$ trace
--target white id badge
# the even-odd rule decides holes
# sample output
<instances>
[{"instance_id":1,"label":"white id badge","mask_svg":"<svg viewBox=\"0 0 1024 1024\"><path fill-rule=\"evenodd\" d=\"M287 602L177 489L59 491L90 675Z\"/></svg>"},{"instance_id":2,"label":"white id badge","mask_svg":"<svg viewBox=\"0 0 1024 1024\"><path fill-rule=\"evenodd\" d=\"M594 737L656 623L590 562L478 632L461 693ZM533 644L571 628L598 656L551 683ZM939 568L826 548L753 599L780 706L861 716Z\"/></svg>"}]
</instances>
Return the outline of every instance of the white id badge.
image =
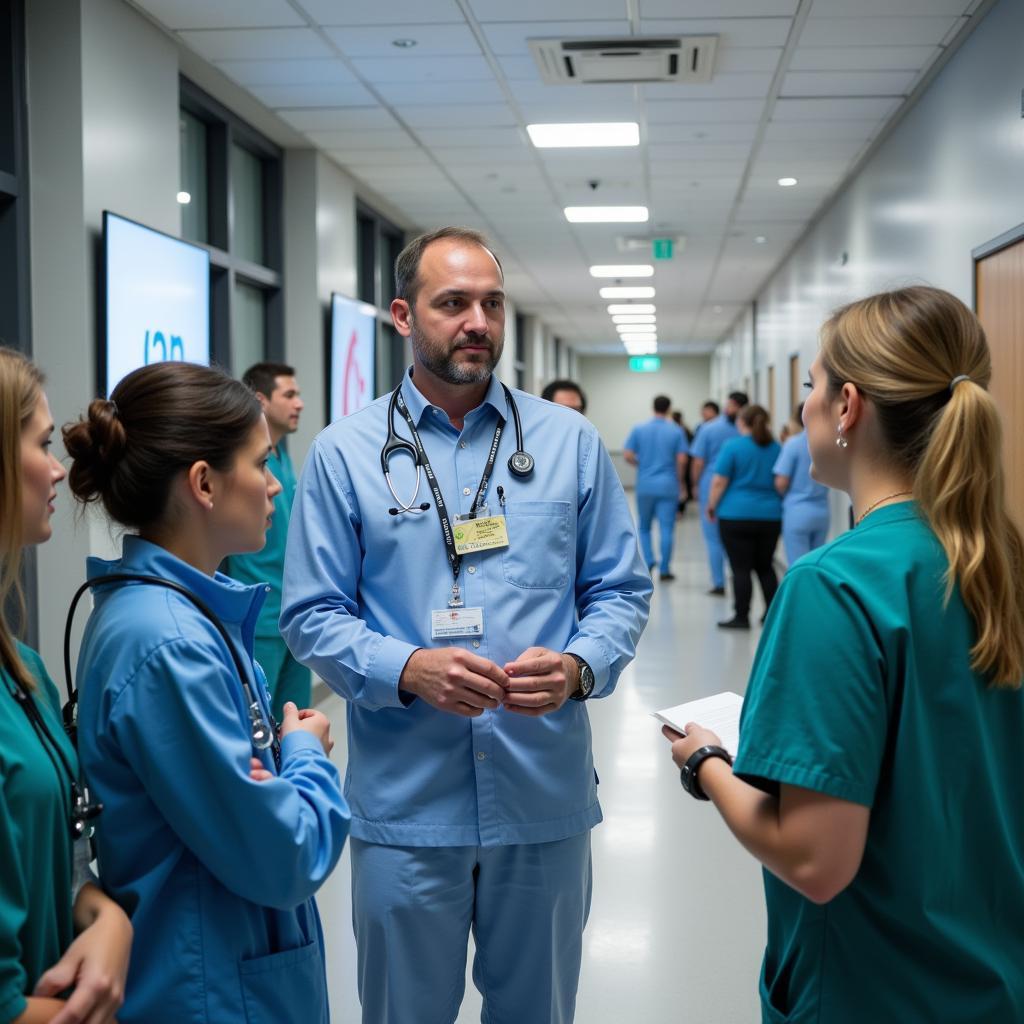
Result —
<instances>
[{"instance_id":1,"label":"white id badge","mask_svg":"<svg viewBox=\"0 0 1024 1024\"><path fill-rule=\"evenodd\" d=\"M433 640L467 637L478 637L483 635L483 609L478 607L474 608L452 608L436 609L431 611L431 636Z\"/></svg>"}]
</instances>

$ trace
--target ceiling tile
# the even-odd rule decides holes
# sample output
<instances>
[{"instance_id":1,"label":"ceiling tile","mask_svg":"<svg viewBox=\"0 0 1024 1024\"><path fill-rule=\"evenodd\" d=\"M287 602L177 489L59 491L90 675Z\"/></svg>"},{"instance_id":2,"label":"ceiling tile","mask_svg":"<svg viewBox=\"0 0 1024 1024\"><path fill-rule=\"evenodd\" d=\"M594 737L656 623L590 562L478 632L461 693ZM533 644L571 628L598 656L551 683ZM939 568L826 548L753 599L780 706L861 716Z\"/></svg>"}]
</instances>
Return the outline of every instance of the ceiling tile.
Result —
<instances>
[{"instance_id":1,"label":"ceiling tile","mask_svg":"<svg viewBox=\"0 0 1024 1024\"><path fill-rule=\"evenodd\" d=\"M686 124L653 123L646 126L646 141L653 143L686 142L752 142L756 135L758 126L753 123L732 123L716 124L710 123L697 125Z\"/></svg>"},{"instance_id":2,"label":"ceiling tile","mask_svg":"<svg viewBox=\"0 0 1024 1024\"><path fill-rule=\"evenodd\" d=\"M468 0L473 14L481 22L525 22L555 20L567 21L572 20L592 21L598 19L612 19L624 16L626 5L624 0L558 0L557 4L546 0L517 0L513 5L506 0Z\"/></svg>"},{"instance_id":3,"label":"ceiling tile","mask_svg":"<svg viewBox=\"0 0 1024 1024\"><path fill-rule=\"evenodd\" d=\"M312 29L284 28L280 29L249 29L185 31L180 33L182 40L202 56L211 61L235 59L273 59L333 57L330 49Z\"/></svg>"},{"instance_id":4,"label":"ceiling tile","mask_svg":"<svg viewBox=\"0 0 1024 1024\"><path fill-rule=\"evenodd\" d=\"M630 22L624 18L620 20L602 20L569 22L561 21L540 21L529 23L523 22L499 24L495 23L484 26L484 34L491 49L497 56L530 56L528 40L535 38L609 38L630 36Z\"/></svg>"},{"instance_id":5,"label":"ceiling tile","mask_svg":"<svg viewBox=\"0 0 1024 1024\"><path fill-rule=\"evenodd\" d=\"M174 30L187 29L224 29L301 26L305 24L305 20L284 0L220 0L216 3L211 3L207 0L138 0L138 5L167 27Z\"/></svg>"},{"instance_id":6,"label":"ceiling tile","mask_svg":"<svg viewBox=\"0 0 1024 1024\"><path fill-rule=\"evenodd\" d=\"M475 128L470 131L454 127L448 128L423 128L416 133L424 143L432 147L458 146L470 143L483 150L492 147L510 147L524 143L518 129L510 127L484 128Z\"/></svg>"},{"instance_id":7,"label":"ceiling tile","mask_svg":"<svg viewBox=\"0 0 1024 1024\"><path fill-rule=\"evenodd\" d=\"M269 86L251 86L249 91L264 104L272 109L285 108L343 107L348 106L368 106L375 102L374 98L360 83L335 85L318 85L314 84Z\"/></svg>"},{"instance_id":8,"label":"ceiling tile","mask_svg":"<svg viewBox=\"0 0 1024 1024\"><path fill-rule=\"evenodd\" d=\"M431 142L432 153L444 164L485 164L491 167L502 167L507 164L531 164L536 159L525 143L520 142L514 146L506 145L492 145L485 147L468 144L475 139L475 132L458 133L459 141L453 145L442 146Z\"/></svg>"},{"instance_id":9,"label":"ceiling tile","mask_svg":"<svg viewBox=\"0 0 1024 1024\"><path fill-rule=\"evenodd\" d=\"M880 18L902 15L942 15L957 16L962 15L977 5L969 0L857 0L856 9L858 14L865 17ZM840 16L847 14L850 9L849 0L815 0L811 15Z\"/></svg>"},{"instance_id":10,"label":"ceiling tile","mask_svg":"<svg viewBox=\"0 0 1024 1024\"><path fill-rule=\"evenodd\" d=\"M317 147L329 150L341 150L347 147L378 150L402 149L414 144L407 133L401 130L387 131L368 131L364 129L353 129L346 131L329 131L325 132L307 131L307 136Z\"/></svg>"},{"instance_id":11,"label":"ceiling tile","mask_svg":"<svg viewBox=\"0 0 1024 1024\"><path fill-rule=\"evenodd\" d=\"M646 19L641 20L641 35L718 35L723 46L736 47L782 47L786 43L793 20L787 17L769 18L738 18L727 18L672 20Z\"/></svg>"},{"instance_id":12,"label":"ceiling tile","mask_svg":"<svg viewBox=\"0 0 1024 1024\"><path fill-rule=\"evenodd\" d=\"M384 108L373 106L356 108L320 109L282 109L277 112L284 120L300 131L320 131L379 130L396 129L400 126Z\"/></svg>"},{"instance_id":13,"label":"ceiling tile","mask_svg":"<svg viewBox=\"0 0 1024 1024\"><path fill-rule=\"evenodd\" d=\"M506 104L448 104L433 106L410 106L398 105L394 107L395 113L413 129L426 128L456 128L462 126L467 128L515 126L517 122L514 114Z\"/></svg>"},{"instance_id":14,"label":"ceiling tile","mask_svg":"<svg viewBox=\"0 0 1024 1024\"><path fill-rule=\"evenodd\" d=\"M839 71L835 72L790 72L785 76L780 95L784 97L887 96L904 96L908 94L912 84L918 76L918 71L892 71L884 72L872 71Z\"/></svg>"},{"instance_id":15,"label":"ceiling tile","mask_svg":"<svg viewBox=\"0 0 1024 1024\"><path fill-rule=\"evenodd\" d=\"M715 18L790 17L795 15L798 5L798 0L686 0L685 6L687 15L693 18ZM640 0L640 17L646 19L677 17L681 5L679 0Z\"/></svg>"},{"instance_id":16,"label":"ceiling tile","mask_svg":"<svg viewBox=\"0 0 1024 1024\"><path fill-rule=\"evenodd\" d=\"M875 135L881 128L883 121L879 116L870 119L816 120L774 120L767 126L764 137L766 143L778 142L783 143L806 140L826 143L836 140L865 140Z\"/></svg>"},{"instance_id":17,"label":"ceiling tile","mask_svg":"<svg viewBox=\"0 0 1024 1024\"><path fill-rule=\"evenodd\" d=\"M709 83L664 83L646 84L642 86L645 96L649 99L684 100L706 100L744 98L765 98L773 78L773 74L767 72L746 73L716 74Z\"/></svg>"},{"instance_id":18,"label":"ceiling tile","mask_svg":"<svg viewBox=\"0 0 1024 1024\"><path fill-rule=\"evenodd\" d=\"M721 45L716 52L714 75L729 73L754 72L775 72L783 52L782 47L748 47Z\"/></svg>"},{"instance_id":19,"label":"ceiling tile","mask_svg":"<svg viewBox=\"0 0 1024 1024\"><path fill-rule=\"evenodd\" d=\"M456 0L387 0L386 5L378 3L340 2L336 0L302 0L302 6L317 23L324 26L389 26L396 36L402 34L395 31L396 27L411 23L418 24L464 23L464 18Z\"/></svg>"},{"instance_id":20,"label":"ceiling tile","mask_svg":"<svg viewBox=\"0 0 1024 1024\"><path fill-rule=\"evenodd\" d=\"M375 150L351 148L330 151L333 158L344 165L354 167L372 167L399 161L406 165L428 168L434 168L435 166L429 155L417 146L412 146L404 150L389 149L385 150Z\"/></svg>"},{"instance_id":21,"label":"ceiling tile","mask_svg":"<svg viewBox=\"0 0 1024 1024\"><path fill-rule=\"evenodd\" d=\"M543 84L538 67L531 56L501 56L496 58L503 74L508 81L527 81L538 85Z\"/></svg>"},{"instance_id":22,"label":"ceiling tile","mask_svg":"<svg viewBox=\"0 0 1024 1024\"><path fill-rule=\"evenodd\" d=\"M956 19L947 16L895 17L816 17L812 14L806 22L800 40L801 45L834 47L855 46L876 46L939 45L956 23Z\"/></svg>"},{"instance_id":23,"label":"ceiling tile","mask_svg":"<svg viewBox=\"0 0 1024 1024\"><path fill-rule=\"evenodd\" d=\"M764 106L763 100L746 99L744 100L723 100L689 101L651 100L646 103L647 120L651 123L669 123L698 124L706 122L715 123L724 123L728 122L757 124L760 120Z\"/></svg>"},{"instance_id":24,"label":"ceiling tile","mask_svg":"<svg viewBox=\"0 0 1024 1024\"><path fill-rule=\"evenodd\" d=\"M937 46L880 46L818 47L801 45L796 49L789 66L791 71L853 71L918 70L929 65L942 52Z\"/></svg>"},{"instance_id":25,"label":"ceiling tile","mask_svg":"<svg viewBox=\"0 0 1024 1024\"><path fill-rule=\"evenodd\" d=\"M862 120L874 117L881 120L893 113L902 100L883 97L860 98L780 99L775 106L773 118L778 121L795 120L813 120L842 119Z\"/></svg>"},{"instance_id":26,"label":"ceiling tile","mask_svg":"<svg viewBox=\"0 0 1024 1024\"><path fill-rule=\"evenodd\" d=\"M352 63L360 75L371 84L388 83L419 83L494 80L493 72L482 55L470 56L449 56L442 62L433 57L415 57L406 55L368 58L355 58Z\"/></svg>"},{"instance_id":27,"label":"ceiling tile","mask_svg":"<svg viewBox=\"0 0 1024 1024\"><path fill-rule=\"evenodd\" d=\"M504 102L504 94L494 80L487 82L436 82L382 83L373 87L392 107L422 105L436 105L450 102L469 105L476 103L487 105Z\"/></svg>"},{"instance_id":28,"label":"ceiling tile","mask_svg":"<svg viewBox=\"0 0 1024 1024\"><path fill-rule=\"evenodd\" d=\"M465 24L453 25L412 24L404 22L394 25L341 28L326 27L325 32L348 57L392 57L403 52L411 56L415 53L415 57L440 56L479 55L480 49L472 32ZM417 41L416 46L410 50L401 51L392 44L396 38L411 38Z\"/></svg>"},{"instance_id":29,"label":"ceiling tile","mask_svg":"<svg viewBox=\"0 0 1024 1024\"><path fill-rule=\"evenodd\" d=\"M652 167L661 162L672 162L685 159L697 161L704 160L728 160L743 163L750 154L751 146L750 142L694 142L692 143L676 143L652 144L648 146Z\"/></svg>"},{"instance_id":30,"label":"ceiling tile","mask_svg":"<svg viewBox=\"0 0 1024 1024\"><path fill-rule=\"evenodd\" d=\"M319 59L279 60L236 60L218 61L216 67L243 86L294 85L312 84L325 85L352 84L356 82L356 78L340 60L335 58Z\"/></svg>"}]
</instances>

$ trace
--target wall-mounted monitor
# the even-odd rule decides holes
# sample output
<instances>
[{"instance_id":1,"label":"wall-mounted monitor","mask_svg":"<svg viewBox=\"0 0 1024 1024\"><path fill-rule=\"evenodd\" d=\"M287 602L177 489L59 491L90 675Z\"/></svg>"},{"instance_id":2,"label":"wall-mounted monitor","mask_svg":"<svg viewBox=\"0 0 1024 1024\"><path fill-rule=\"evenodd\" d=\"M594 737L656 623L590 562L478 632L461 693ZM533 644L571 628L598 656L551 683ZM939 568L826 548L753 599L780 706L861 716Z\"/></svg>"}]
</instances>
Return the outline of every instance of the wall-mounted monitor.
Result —
<instances>
[{"instance_id":1,"label":"wall-mounted monitor","mask_svg":"<svg viewBox=\"0 0 1024 1024\"><path fill-rule=\"evenodd\" d=\"M210 260L208 251L105 210L103 221L104 260L103 289L103 319L99 358L99 385L106 396L131 371L153 362L173 360L210 364Z\"/></svg>"},{"instance_id":2,"label":"wall-mounted monitor","mask_svg":"<svg viewBox=\"0 0 1024 1024\"><path fill-rule=\"evenodd\" d=\"M371 403L375 397L375 377L377 322L375 306L353 300L335 293L331 298L329 353L329 384L328 407L331 422L350 414Z\"/></svg>"}]
</instances>

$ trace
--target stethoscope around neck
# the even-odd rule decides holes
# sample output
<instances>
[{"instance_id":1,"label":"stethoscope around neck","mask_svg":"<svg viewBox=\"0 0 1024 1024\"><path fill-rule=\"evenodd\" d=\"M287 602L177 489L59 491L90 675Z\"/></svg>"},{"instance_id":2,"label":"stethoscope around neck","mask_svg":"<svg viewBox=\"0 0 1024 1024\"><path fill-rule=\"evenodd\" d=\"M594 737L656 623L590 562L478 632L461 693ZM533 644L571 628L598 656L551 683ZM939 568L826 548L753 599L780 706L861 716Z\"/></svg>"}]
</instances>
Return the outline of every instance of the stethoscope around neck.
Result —
<instances>
[{"instance_id":1,"label":"stethoscope around neck","mask_svg":"<svg viewBox=\"0 0 1024 1024\"><path fill-rule=\"evenodd\" d=\"M380 453L381 468L390 493L397 505L388 509L389 515L396 516L406 513L416 514L427 511L431 506L428 502L416 503L420 488L423 459L417 444L398 435L395 430L395 415L400 398L400 387L393 391L389 400L387 422L387 437ZM516 438L516 449L506 463L511 474L520 479L528 478L534 470L535 460L524 448L523 434L520 416L512 393L506 385L502 385L513 419ZM411 456L416 468L416 478L414 491L409 504L403 503L397 494L390 475L389 459L398 452Z\"/></svg>"}]
</instances>

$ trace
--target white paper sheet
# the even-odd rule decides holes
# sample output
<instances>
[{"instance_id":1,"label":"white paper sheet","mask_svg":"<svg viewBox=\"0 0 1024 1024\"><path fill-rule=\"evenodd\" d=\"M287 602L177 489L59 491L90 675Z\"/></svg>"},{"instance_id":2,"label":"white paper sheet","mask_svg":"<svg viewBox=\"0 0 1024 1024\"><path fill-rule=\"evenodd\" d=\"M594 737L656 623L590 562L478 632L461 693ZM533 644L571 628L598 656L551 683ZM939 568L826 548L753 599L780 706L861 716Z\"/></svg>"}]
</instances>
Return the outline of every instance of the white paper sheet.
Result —
<instances>
[{"instance_id":1,"label":"white paper sheet","mask_svg":"<svg viewBox=\"0 0 1024 1024\"><path fill-rule=\"evenodd\" d=\"M738 748L739 732L739 722L744 698L733 692L726 691L659 711L652 712L653 716L682 734L686 723L694 722L715 732L722 741L722 746L734 757Z\"/></svg>"}]
</instances>

